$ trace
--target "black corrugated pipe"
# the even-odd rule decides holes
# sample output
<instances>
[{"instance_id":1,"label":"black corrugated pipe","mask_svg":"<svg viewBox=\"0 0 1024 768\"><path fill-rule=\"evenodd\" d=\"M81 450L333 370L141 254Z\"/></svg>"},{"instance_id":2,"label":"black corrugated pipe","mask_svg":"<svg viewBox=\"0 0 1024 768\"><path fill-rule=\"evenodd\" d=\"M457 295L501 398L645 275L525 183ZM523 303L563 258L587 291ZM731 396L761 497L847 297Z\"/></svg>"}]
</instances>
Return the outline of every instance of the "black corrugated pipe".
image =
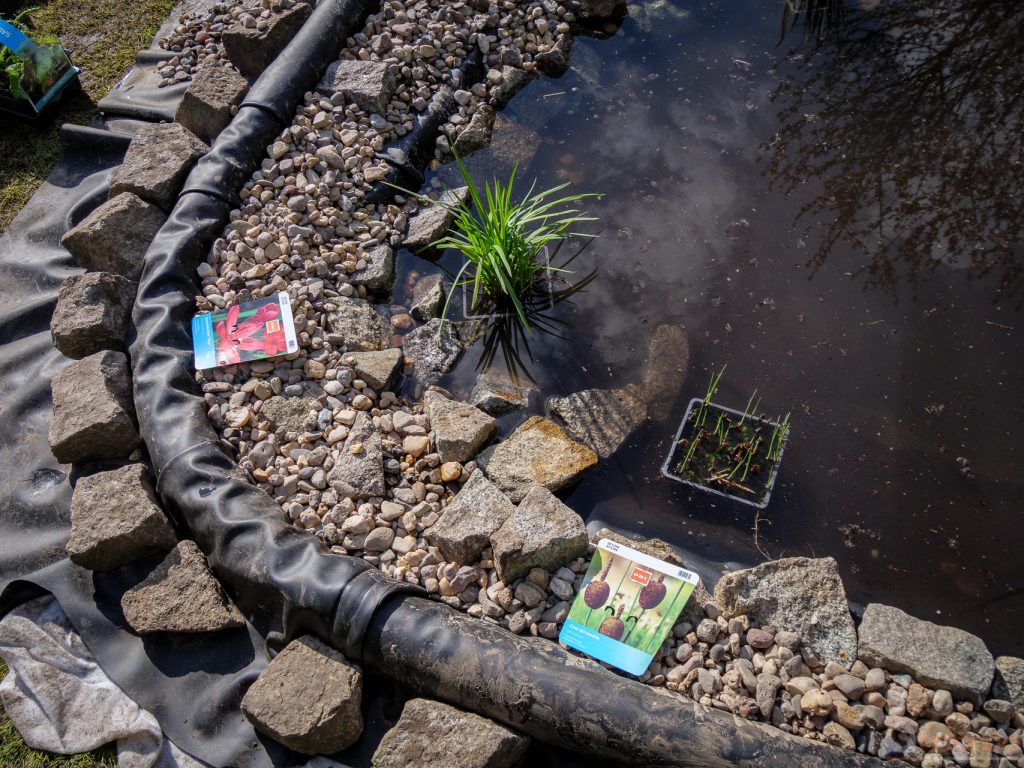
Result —
<instances>
[{"instance_id":1,"label":"black corrugated pipe","mask_svg":"<svg viewBox=\"0 0 1024 768\"><path fill-rule=\"evenodd\" d=\"M217 575L252 621L275 644L306 633L324 638L349 656L395 677L422 692L514 726L544 742L636 765L681 766L807 767L880 766L879 761L793 737L614 675L593 662L576 659L551 642L520 637L415 594L419 588L387 577L361 559L330 554L319 540L287 523L275 501L250 483L206 418L206 406L195 380L190 326L197 290L193 272L223 228L238 190L265 156L265 149L289 120L304 92L311 89L355 24L368 13L369 0L322 0L298 36L260 78L236 117L190 175L178 203L148 251L133 315L135 330L130 346L138 421L158 478L158 490L168 507L186 523ZM443 94L403 145L406 158L426 164L450 103ZM381 199L390 188L378 186L370 199Z\"/></svg>"}]
</instances>

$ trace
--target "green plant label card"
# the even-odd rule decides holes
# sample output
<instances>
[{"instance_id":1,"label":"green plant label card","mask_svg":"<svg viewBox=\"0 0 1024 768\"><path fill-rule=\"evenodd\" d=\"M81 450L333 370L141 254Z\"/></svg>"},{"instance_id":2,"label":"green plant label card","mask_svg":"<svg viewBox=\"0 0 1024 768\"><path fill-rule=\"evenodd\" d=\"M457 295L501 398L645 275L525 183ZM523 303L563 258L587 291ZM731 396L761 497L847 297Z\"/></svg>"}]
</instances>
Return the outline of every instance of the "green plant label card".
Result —
<instances>
[{"instance_id":1,"label":"green plant label card","mask_svg":"<svg viewBox=\"0 0 1024 768\"><path fill-rule=\"evenodd\" d=\"M295 352L298 348L294 323L288 293L280 292L265 298L194 317L192 323L195 363L197 369L207 369L266 359Z\"/></svg>"},{"instance_id":2,"label":"green plant label card","mask_svg":"<svg viewBox=\"0 0 1024 768\"><path fill-rule=\"evenodd\" d=\"M560 639L564 644L634 675L642 675L667 636L698 582L696 574L608 539L601 539L579 593L562 628Z\"/></svg>"}]
</instances>

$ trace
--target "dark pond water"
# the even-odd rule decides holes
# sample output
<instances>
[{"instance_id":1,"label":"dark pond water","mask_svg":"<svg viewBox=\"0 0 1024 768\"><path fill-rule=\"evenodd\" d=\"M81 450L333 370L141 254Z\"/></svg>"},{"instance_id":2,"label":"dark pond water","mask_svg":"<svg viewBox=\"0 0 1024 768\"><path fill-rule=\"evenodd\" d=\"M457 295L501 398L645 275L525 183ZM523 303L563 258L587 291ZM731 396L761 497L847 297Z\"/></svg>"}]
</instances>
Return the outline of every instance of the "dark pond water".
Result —
<instances>
[{"instance_id":1,"label":"dark pond water","mask_svg":"<svg viewBox=\"0 0 1024 768\"><path fill-rule=\"evenodd\" d=\"M754 510L695 492L659 477L659 469L688 398L702 395L712 372L729 365L716 401L741 408L755 387L768 413L792 412L793 431L773 498L759 523L758 545L769 556L830 555L838 560L851 600L891 603L921 617L981 634L995 652L1024 653L1024 572L1019 559L1024 523L1021 385L1024 319L1021 313L1022 215L1022 11L1015 2L968 2L884 4L869 14L852 9L835 32L840 42L812 52L797 28L780 44L781 3L770 1L681 4L660 1L637 7L609 40L578 39L568 75L534 83L505 113L540 135L539 149L523 174L545 187L570 179L578 190L607 194L593 209L604 229L580 268L599 267L601 275L564 315L572 324L571 342L538 339L532 372L546 395L625 384L638 377L646 339L659 322L685 325L691 344L689 377L664 421L650 424L571 491L566 501L585 517L667 540L712 562L755 563ZM456 388L472 384L473 354L452 378Z\"/></svg>"}]
</instances>

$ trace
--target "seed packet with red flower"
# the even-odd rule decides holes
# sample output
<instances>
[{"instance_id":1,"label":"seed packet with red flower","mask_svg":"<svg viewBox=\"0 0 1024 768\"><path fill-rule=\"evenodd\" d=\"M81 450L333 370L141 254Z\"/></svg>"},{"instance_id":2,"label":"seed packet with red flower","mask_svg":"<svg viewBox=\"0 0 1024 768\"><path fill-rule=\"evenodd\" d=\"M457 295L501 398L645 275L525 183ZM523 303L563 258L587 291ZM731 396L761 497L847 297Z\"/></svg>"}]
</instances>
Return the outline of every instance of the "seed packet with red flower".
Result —
<instances>
[{"instance_id":1,"label":"seed packet with red flower","mask_svg":"<svg viewBox=\"0 0 1024 768\"><path fill-rule=\"evenodd\" d=\"M671 630L698 581L696 574L608 539L601 539L585 578L561 631L560 638L562 643L634 675L642 675Z\"/></svg>"},{"instance_id":2,"label":"seed packet with red flower","mask_svg":"<svg viewBox=\"0 0 1024 768\"><path fill-rule=\"evenodd\" d=\"M295 352L298 348L290 301L287 292L281 292L265 298L194 317L192 325L196 369L207 369L266 359Z\"/></svg>"}]
</instances>

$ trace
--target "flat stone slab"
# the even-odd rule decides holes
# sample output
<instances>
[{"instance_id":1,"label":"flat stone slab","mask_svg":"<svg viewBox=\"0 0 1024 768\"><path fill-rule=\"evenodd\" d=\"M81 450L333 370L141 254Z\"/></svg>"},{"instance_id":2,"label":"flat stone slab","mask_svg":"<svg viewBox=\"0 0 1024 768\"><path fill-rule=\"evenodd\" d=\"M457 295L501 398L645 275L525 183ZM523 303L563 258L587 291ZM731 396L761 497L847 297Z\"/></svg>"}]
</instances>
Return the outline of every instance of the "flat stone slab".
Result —
<instances>
[{"instance_id":1,"label":"flat stone slab","mask_svg":"<svg viewBox=\"0 0 1024 768\"><path fill-rule=\"evenodd\" d=\"M432 243L441 238L451 227L455 215L442 205L438 204L430 204L418 210L409 220L405 237L403 243L404 247L414 250L419 250L427 247ZM448 190L441 196L441 201L452 206L457 206L467 201L470 196L468 187L464 186Z\"/></svg>"},{"instance_id":2,"label":"flat stone slab","mask_svg":"<svg viewBox=\"0 0 1024 768\"><path fill-rule=\"evenodd\" d=\"M122 352L104 351L89 356L66 367L52 378L53 419L49 432L49 442L54 456L62 463L77 463L92 460L120 458L129 454L139 445L140 439L135 423L128 360Z\"/></svg>"},{"instance_id":3,"label":"flat stone slab","mask_svg":"<svg viewBox=\"0 0 1024 768\"><path fill-rule=\"evenodd\" d=\"M520 764L530 743L528 737L475 714L463 711L439 702L423 699L412 699L405 704L401 717L394 727L385 734L372 758L373 768L410 768L414 766L446 766L450 768L514 768Z\"/></svg>"},{"instance_id":4,"label":"flat stone slab","mask_svg":"<svg viewBox=\"0 0 1024 768\"><path fill-rule=\"evenodd\" d=\"M515 511L514 504L480 471L475 471L450 504L445 508L436 523L424 532L425 539L440 550L447 561L463 564L471 564L477 562L483 550L490 546L491 536Z\"/></svg>"},{"instance_id":5,"label":"flat stone slab","mask_svg":"<svg viewBox=\"0 0 1024 768\"><path fill-rule=\"evenodd\" d=\"M313 11L310 5L303 3L272 13L265 28L247 27L237 22L225 31L222 37L222 43L230 61L242 74L252 78L258 77L279 54L301 28Z\"/></svg>"},{"instance_id":6,"label":"flat stone slab","mask_svg":"<svg viewBox=\"0 0 1024 768\"><path fill-rule=\"evenodd\" d=\"M535 415L522 424L504 441L498 444L488 459L485 470L492 482L515 502L520 502L532 486L541 485L552 491L568 486L584 472L597 464L599 458L589 447L573 441L556 423Z\"/></svg>"},{"instance_id":7,"label":"flat stone slab","mask_svg":"<svg viewBox=\"0 0 1024 768\"><path fill-rule=\"evenodd\" d=\"M133 193L125 192L102 204L61 238L61 245L69 251L80 266L89 271L106 271L137 282L142 270L144 256L154 236L167 219L159 207L146 202Z\"/></svg>"},{"instance_id":8,"label":"flat stone slab","mask_svg":"<svg viewBox=\"0 0 1024 768\"><path fill-rule=\"evenodd\" d=\"M329 331L342 336L342 342L348 351L384 350L390 347L391 333L387 322L372 305L363 300L340 298L335 301L337 308L328 314L327 322Z\"/></svg>"},{"instance_id":9,"label":"flat stone slab","mask_svg":"<svg viewBox=\"0 0 1024 768\"><path fill-rule=\"evenodd\" d=\"M327 69L316 90L329 96L340 94L346 99L356 104L368 113L383 115L386 111L389 103L397 88L397 81L388 64L380 61L343 60L332 63Z\"/></svg>"},{"instance_id":10,"label":"flat stone slab","mask_svg":"<svg viewBox=\"0 0 1024 768\"><path fill-rule=\"evenodd\" d=\"M425 394L424 402L434 435L436 446L442 462L468 462L494 435L498 426L495 419L472 405L447 398L436 391L429 391Z\"/></svg>"},{"instance_id":11,"label":"flat stone slab","mask_svg":"<svg viewBox=\"0 0 1024 768\"><path fill-rule=\"evenodd\" d=\"M404 358L401 349L393 348L384 350L347 353L343 358L344 363L352 366L357 377L363 380L370 386L378 391L386 390L403 366Z\"/></svg>"},{"instance_id":12,"label":"flat stone slab","mask_svg":"<svg viewBox=\"0 0 1024 768\"><path fill-rule=\"evenodd\" d=\"M109 197L113 198L124 192L130 192L168 212L173 206L188 174L198 160L209 151L209 147L182 124L176 123L146 125L137 130L133 137L123 162L112 180Z\"/></svg>"},{"instance_id":13,"label":"flat stone slab","mask_svg":"<svg viewBox=\"0 0 1024 768\"><path fill-rule=\"evenodd\" d=\"M804 558L800 557L769 561L753 568L727 573L719 581L714 590L715 601L726 618L747 614L752 624L773 626L777 630L791 631L800 635L804 646L809 647L823 664L835 662L849 668L858 657L857 636L836 562L833 558Z\"/></svg>"},{"instance_id":14,"label":"flat stone slab","mask_svg":"<svg viewBox=\"0 0 1024 768\"><path fill-rule=\"evenodd\" d=\"M581 517L544 487L539 485L531 487L514 512L491 537L495 565L499 576L506 584L529 573L531 569L537 567L550 570L566 564L586 552L588 541L586 528Z\"/></svg>"},{"instance_id":15,"label":"flat stone slab","mask_svg":"<svg viewBox=\"0 0 1024 768\"><path fill-rule=\"evenodd\" d=\"M529 408L532 393L537 392L536 388L514 381L508 376L501 373L489 372L479 374L470 396L469 402L484 411L493 415L504 413L520 408Z\"/></svg>"},{"instance_id":16,"label":"flat stone slab","mask_svg":"<svg viewBox=\"0 0 1024 768\"><path fill-rule=\"evenodd\" d=\"M211 144L232 119L234 109L241 104L249 88L249 82L234 68L215 57L208 57L199 67L182 97L175 114L175 120L183 125L204 141Z\"/></svg>"},{"instance_id":17,"label":"flat stone slab","mask_svg":"<svg viewBox=\"0 0 1024 768\"><path fill-rule=\"evenodd\" d=\"M103 350L117 350L123 348L137 287L135 283L120 276L105 272L90 272L67 278L61 285L56 305L51 320L51 336L55 347L68 358L79 359Z\"/></svg>"},{"instance_id":18,"label":"flat stone slab","mask_svg":"<svg viewBox=\"0 0 1024 768\"><path fill-rule=\"evenodd\" d=\"M318 398L303 396L298 396L277 395L268 398L264 401L257 418L261 420L265 418L269 420L275 429L284 429L289 432L303 432L307 426L312 427L316 420L310 411L319 411L320 405Z\"/></svg>"},{"instance_id":19,"label":"flat stone slab","mask_svg":"<svg viewBox=\"0 0 1024 768\"><path fill-rule=\"evenodd\" d=\"M383 453L379 433L369 416L364 412L359 412L351 427L342 449L328 477L330 484L345 495L357 498L376 496L383 497L386 490Z\"/></svg>"},{"instance_id":20,"label":"flat stone slab","mask_svg":"<svg viewBox=\"0 0 1024 768\"><path fill-rule=\"evenodd\" d=\"M465 350L457 325L450 321L444 321L436 318L415 329L403 337L403 351L413 362L413 376L423 387L434 384L455 367Z\"/></svg>"},{"instance_id":21,"label":"flat stone slab","mask_svg":"<svg viewBox=\"0 0 1024 768\"><path fill-rule=\"evenodd\" d=\"M80 478L76 484L71 500L71 530L66 549L69 558L79 566L96 571L110 570L145 556L166 552L174 547L177 540L171 525L158 505L147 468L141 464L131 464L120 468Z\"/></svg>"},{"instance_id":22,"label":"flat stone slab","mask_svg":"<svg viewBox=\"0 0 1024 768\"><path fill-rule=\"evenodd\" d=\"M246 693L241 703L242 712L257 730L293 750L307 755L332 754L344 750L357 741L363 730L361 703L363 682L361 670L346 660L342 654L314 637L304 636L293 641L274 657Z\"/></svg>"},{"instance_id":23,"label":"flat stone slab","mask_svg":"<svg viewBox=\"0 0 1024 768\"><path fill-rule=\"evenodd\" d=\"M609 458L646 419L647 401L639 385L632 384L620 389L589 389L563 397L555 397L548 400L548 412L564 425L569 436L592 449L602 458Z\"/></svg>"},{"instance_id":24,"label":"flat stone slab","mask_svg":"<svg viewBox=\"0 0 1024 768\"><path fill-rule=\"evenodd\" d=\"M669 415L687 377L689 362L689 345L687 332L680 326L669 324L662 324L657 327L647 343L642 372L642 388L648 403L648 414L652 419L659 420Z\"/></svg>"},{"instance_id":25,"label":"flat stone slab","mask_svg":"<svg viewBox=\"0 0 1024 768\"><path fill-rule=\"evenodd\" d=\"M163 632L186 633L210 632L244 626L244 618L231 602L210 570L202 553L196 544L188 539L179 543L144 581L127 591L122 598L121 604L126 620L133 630L143 635Z\"/></svg>"},{"instance_id":26,"label":"flat stone slab","mask_svg":"<svg viewBox=\"0 0 1024 768\"><path fill-rule=\"evenodd\" d=\"M395 279L395 263L394 252L389 246L381 244L364 253L363 258L367 261L366 269L358 270L349 275L348 280L352 285L364 287L371 292L384 293L390 293Z\"/></svg>"},{"instance_id":27,"label":"flat stone slab","mask_svg":"<svg viewBox=\"0 0 1024 768\"><path fill-rule=\"evenodd\" d=\"M995 670L994 659L981 639L960 629L943 626L915 618L896 608L875 603L867 606L859 630L859 658L870 666L881 667L893 672L909 674L921 685L948 690L955 697L979 704L988 696Z\"/></svg>"}]
</instances>

